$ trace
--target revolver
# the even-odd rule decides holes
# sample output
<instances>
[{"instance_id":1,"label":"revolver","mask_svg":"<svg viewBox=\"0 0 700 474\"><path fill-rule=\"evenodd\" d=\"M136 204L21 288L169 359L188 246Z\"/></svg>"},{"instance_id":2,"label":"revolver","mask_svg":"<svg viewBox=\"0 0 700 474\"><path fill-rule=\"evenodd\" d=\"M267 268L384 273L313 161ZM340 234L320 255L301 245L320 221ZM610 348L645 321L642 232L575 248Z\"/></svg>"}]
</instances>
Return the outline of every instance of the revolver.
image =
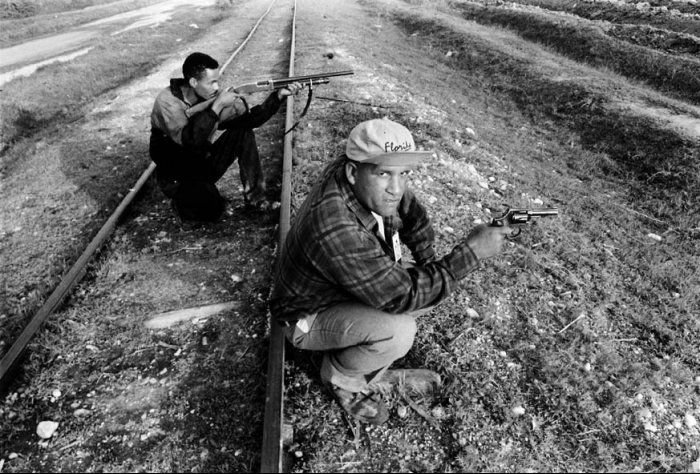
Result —
<instances>
[{"instance_id":1,"label":"revolver","mask_svg":"<svg viewBox=\"0 0 700 474\"><path fill-rule=\"evenodd\" d=\"M500 227L505 226L520 226L528 223L534 218L557 216L558 214L558 208L542 208L533 210L525 208L506 208L505 212L499 217L493 218L490 225ZM517 233L512 233L509 237L514 238L521 234L522 227L517 227Z\"/></svg>"}]
</instances>

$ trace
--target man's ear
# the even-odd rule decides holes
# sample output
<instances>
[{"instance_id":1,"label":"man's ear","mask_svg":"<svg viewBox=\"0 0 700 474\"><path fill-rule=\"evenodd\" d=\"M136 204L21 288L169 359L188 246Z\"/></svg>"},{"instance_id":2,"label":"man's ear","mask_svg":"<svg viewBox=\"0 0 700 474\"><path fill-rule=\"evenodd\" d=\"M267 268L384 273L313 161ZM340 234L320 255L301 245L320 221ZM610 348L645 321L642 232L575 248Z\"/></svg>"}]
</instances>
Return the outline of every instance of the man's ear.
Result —
<instances>
[{"instance_id":1,"label":"man's ear","mask_svg":"<svg viewBox=\"0 0 700 474\"><path fill-rule=\"evenodd\" d=\"M348 181L351 185L355 185L357 179L358 167L357 163L351 161L347 161L345 165L345 171L346 177Z\"/></svg>"},{"instance_id":2,"label":"man's ear","mask_svg":"<svg viewBox=\"0 0 700 474\"><path fill-rule=\"evenodd\" d=\"M198 82L196 78L192 77L190 79L189 77L188 83L191 88L195 88L196 87Z\"/></svg>"}]
</instances>

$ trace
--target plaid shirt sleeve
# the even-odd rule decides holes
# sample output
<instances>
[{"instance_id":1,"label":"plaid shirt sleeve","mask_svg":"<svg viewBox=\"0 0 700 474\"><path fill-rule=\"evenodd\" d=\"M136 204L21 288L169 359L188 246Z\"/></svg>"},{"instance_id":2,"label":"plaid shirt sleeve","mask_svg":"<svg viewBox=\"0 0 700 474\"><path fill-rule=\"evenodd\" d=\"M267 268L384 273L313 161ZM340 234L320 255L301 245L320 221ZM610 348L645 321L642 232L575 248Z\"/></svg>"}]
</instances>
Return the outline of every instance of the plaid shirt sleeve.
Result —
<instances>
[{"instance_id":1,"label":"plaid shirt sleeve","mask_svg":"<svg viewBox=\"0 0 700 474\"><path fill-rule=\"evenodd\" d=\"M403 197L398 210L398 213L402 223L399 233L400 239L410 250L417 266L423 265L435 260L435 254L433 246L435 238L435 234L425 209L410 190L407 190Z\"/></svg>"},{"instance_id":2,"label":"plaid shirt sleeve","mask_svg":"<svg viewBox=\"0 0 700 474\"><path fill-rule=\"evenodd\" d=\"M453 290L457 282L478 266L478 259L466 244L457 245L447 256L435 261L433 247L434 234L424 209L410 192L406 194L405 209L400 210L403 226L400 235L419 263L416 267L405 268L386 253L374 233L352 221L340 222L326 233L321 243L321 252L328 256L326 271L329 278L358 300L368 305L390 313L403 313L431 306L443 299Z\"/></svg>"},{"instance_id":3,"label":"plaid shirt sleeve","mask_svg":"<svg viewBox=\"0 0 700 474\"><path fill-rule=\"evenodd\" d=\"M394 259L386 245L376 233L377 224L374 218L357 200L347 184L342 180L317 185L300 209L284 245L270 303L271 312L280 320L295 320L344 301L355 300L384 311L397 314L432 306L448 295L454 288L457 282L478 266L478 260L470 248L463 242L441 259L436 259L433 248L434 234L425 210L410 192L405 195L399 210L400 225L399 236L411 251L417 263L414 267L406 268Z\"/></svg>"}]
</instances>

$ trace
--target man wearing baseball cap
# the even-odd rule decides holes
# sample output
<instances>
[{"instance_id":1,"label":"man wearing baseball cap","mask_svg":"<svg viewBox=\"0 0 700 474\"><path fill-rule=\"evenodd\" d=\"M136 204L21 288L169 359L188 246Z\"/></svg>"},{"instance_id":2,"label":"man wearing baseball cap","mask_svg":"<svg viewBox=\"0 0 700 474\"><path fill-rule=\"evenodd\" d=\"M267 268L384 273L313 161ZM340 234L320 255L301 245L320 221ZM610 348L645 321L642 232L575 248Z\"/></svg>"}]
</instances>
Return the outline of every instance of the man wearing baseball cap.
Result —
<instances>
[{"instance_id":1,"label":"man wearing baseball cap","mask_svg":"<svg viewBox=\"0 0 700 474\"><path fill-rule=\"evenodd\" d=\"M433 153L416 149L412 135L404 126L387 119L375 119L360 123L351 132L347 140L346 153L326 168L319 183L313 187L297 214L282 249L276 270L270 308L277 321L284 325L286 336L296 348L324 352L320 376L346 412L361 421L379 425L387 420L389 414L381 395L401 384L405 390L427 395L440 385L440 375L426 369L387 370L390 365L410 351L416 332L416 317L425 313L442 300L456 287L458 281L478 266L479 261L498 254L510 229L501 227L478 226L448 254L438 260L433 248L434 233L425 209L408 187L409 174L416 165L428 162ZM410 265L402 262L401 242L409 249L415 262Z\"/></svg>"}]
</instances>

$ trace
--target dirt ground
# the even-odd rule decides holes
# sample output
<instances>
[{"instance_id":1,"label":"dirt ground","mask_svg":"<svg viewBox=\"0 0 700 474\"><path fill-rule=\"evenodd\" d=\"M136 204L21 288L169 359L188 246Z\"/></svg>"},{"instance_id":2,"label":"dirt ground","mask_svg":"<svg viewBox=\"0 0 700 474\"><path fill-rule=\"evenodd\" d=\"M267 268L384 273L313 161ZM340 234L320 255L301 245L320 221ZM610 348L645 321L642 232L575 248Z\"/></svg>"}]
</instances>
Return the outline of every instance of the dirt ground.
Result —
<instances>
[{"instance_id":1,"label":"dirt ground","mask_svg":"<svg viewBox=\"0 0 700 474\"><path fill-rule=\"evenodd\" d=\"M430 211L438 236L438 253L447 252L473 224L486 221L503 206L560 207L561 217L529 227L503 256L485 264L421 324L415 348L397 365L429 367L440 372L447 384L434 400L389 399L393 417L385 427L353 430L318 382L315 357L289 350L285 421L294 428L293 444L286 446L286 468L294 472L642 471L692 471L700 458L700 376L698 308L698 152L700 112L696 104L663 95L648 85L574 59L489 22L474 22L472 8L501 2L433 2L384 0L380 2L299 1L296 72L354 69L354 76L319 87L309 112L295 132L294 211L326 162L343 150L343 138L361 120L385 115L410 127L418 144L435 151L434 161L416 172L411 186ZM254 214L243 211L236 166L220 182L230 208L221 223L204 225L178 224L160 192L151 182L71 298L34 341L22 373L0 406L0 471L254 471L259 467L268 325L266 301L277 244L276 213ZM3 251L17 263L15 275L4 274L6 288L27 282L4 309L3 323L20 317L14 311L31 292L45 293L47 275L62 267L56 247L81 237L82 227L65 224L99 218L114 202L89 180L76 181L64 170L81 162L60 159L68 144L90 136L90 153L128 162L115 178L132 184L136 170L147 166L148 114L156 93L178 68L185 53L176 50L159 68L89 103L84 120L36 143L3 178ZM237 34L268 6L266 1L250 1L232 5L234 12L188 48L226 57ZM143 321L156 312L226 301L235 302L235 309L162 330L146 330ZM256 54L232 66L225 79L233 83L254 73L281 74L285 59L264 53L282 38L282 30L271 29ZM278 193L281 115L258 131L272 198ZM41 420L59 423L52 438L40 439L35 432ZM590 27L587 18L552 14L559 20ZM484 14L494 21L504 13L486 9ZM38 177L24 171L43 169Z\"/></svg>"}]
</instances>

